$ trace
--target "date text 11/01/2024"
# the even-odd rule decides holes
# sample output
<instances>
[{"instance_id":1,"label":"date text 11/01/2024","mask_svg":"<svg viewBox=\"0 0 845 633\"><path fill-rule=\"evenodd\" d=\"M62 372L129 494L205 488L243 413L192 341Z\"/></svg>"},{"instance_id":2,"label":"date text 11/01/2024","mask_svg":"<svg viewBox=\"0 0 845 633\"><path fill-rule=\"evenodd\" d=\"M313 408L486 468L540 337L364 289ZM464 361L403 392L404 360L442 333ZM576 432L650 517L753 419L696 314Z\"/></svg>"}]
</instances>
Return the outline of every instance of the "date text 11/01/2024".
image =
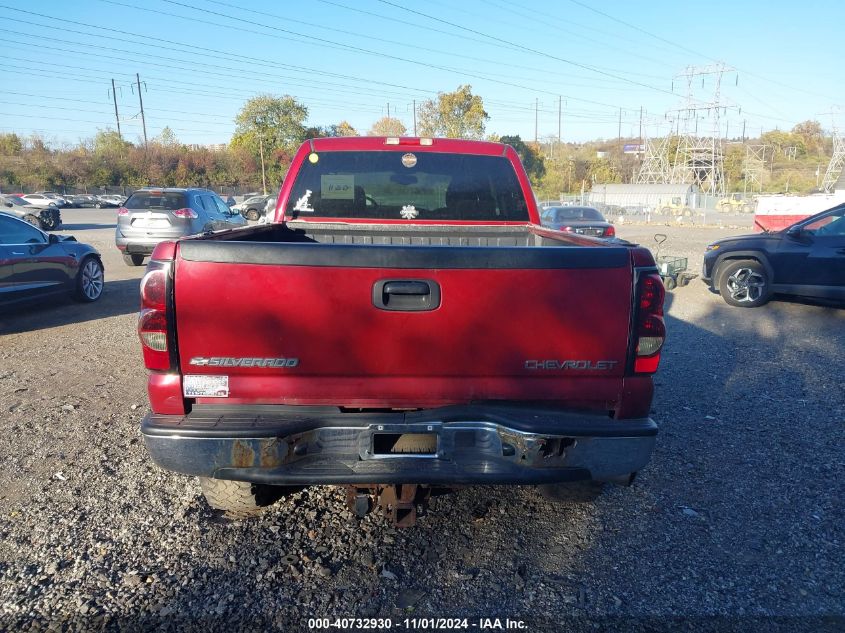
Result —
<instances>
[{"instance_id":1,"label":"date text 11/01/2024","mask_svg":"<svg viewBox=\"0 0 845 633\"><path fill-rule=\"evenodd\" d=\"M522 620L506 618L480 618L476 619L462 618L406 618L394 621L389 618L310 618L307 623L309 630L389 630L393 629L428 630L528 630L527 624Z\"/></svg>"}]
</instances>

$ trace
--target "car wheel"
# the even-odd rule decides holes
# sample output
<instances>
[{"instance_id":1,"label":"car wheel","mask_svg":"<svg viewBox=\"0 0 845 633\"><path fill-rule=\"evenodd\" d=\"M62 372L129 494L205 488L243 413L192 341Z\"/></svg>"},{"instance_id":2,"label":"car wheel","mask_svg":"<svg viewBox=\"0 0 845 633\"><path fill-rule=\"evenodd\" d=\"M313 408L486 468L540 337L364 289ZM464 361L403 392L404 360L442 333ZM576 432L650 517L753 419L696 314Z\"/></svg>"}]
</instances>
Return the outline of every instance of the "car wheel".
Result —
<instances>
[{"instance_id":1,"label":"car wheel","mask_svg":"<svg viewBox=\"0 0 845 633\"><path fill-rule=\"evenodd\" d=\"M213 509L224 511L227 515L233 518L246 518L256 516L262 513L266 507L273 504L285 493L285 487L257 484L246 482L199 477L200 485L207 502Z\"/></svg>"},{"instance_id":2,"label":"car wheel","mask_svg":"<svg viewBox=\"0 0 845 633\"><path fill-rule=\"evenodd\" d=\"M587 503L595 501L600 495L603 489L603 483L591 480L583 481L567 482L552 484L547 484L539 485L538 489L542 496L554 502L565 503Z\"/></svg>"},{"instance_id":3,"label":"car wheel","mask_svg":"<svg viewBox=\"0 0 845 633\"><path fill-rule=\"evenodd\" d=\"M757 260L739 260L727 262L719 272L718 290L725 302L732 306L739 307L757 307L765 304L771 296L771 285L764 267Z\"/></svg>"},{"instance_id":4,"label":"car wheel","mask_svg":"<svg viewBox=\"0 0 845 633\"><path fill-rule=\"evenodd\" d=\"M102 205L99 203L94 204L95 208L100 209L102 208Z\"/></svg>"},{"instance_id":5,"label":"car wheel","mask_svg":"<svg viewBox=\"0 0 845 633\"><path fill-rule=\"evenodd\" d=\"M40 213L40 220L45 231L46 230L54 230L58 229L60 225L59 212L57 211L48 211Z\"/></svg>"},{"instance_id":6,"label":"car wheel","mask_svg":"<svg viewBox=\"0 0 845 633\"><path fill-rule=\"evenodd\" d=\"M144 255L140 254L124 254L123 259L126 264L130 266L139 266L143 265L144 259Z\"/></svg>"},{"instance_id":7,"label":"car wheel","mask_svg":"<svg viewBox=\"0 0 845 633\"><path fill-rule=\"evenodd\" d=\"M32 225L38 228L42 228L42 223L40 219L36 216L31 214L28 214L23 217L23 220Z\"/></svg>"},{"instance_id":8,"label":"car wheel","mask_svg":"<svg viewBox=\"0 0 845 633\"><path fill-rule=\"evenodd\" d=\"M260 215L258 211L254 209L249 209L246 213L246 219L253 221L255 221L259 219Z\"/></svg>"},{"instance_id":9,"label":"car wheel","mask_svg":"<svg viewBox=\"0 0 845 633\"><path fill-rule=\"evenodd\" d=\"M104 289L104 269L102 264L99 259L93 256L88 256L83 260L77 273L76 286L74 296L78 301L87 302L94 302L100 298Z\"/></svg>"}]
</instances>

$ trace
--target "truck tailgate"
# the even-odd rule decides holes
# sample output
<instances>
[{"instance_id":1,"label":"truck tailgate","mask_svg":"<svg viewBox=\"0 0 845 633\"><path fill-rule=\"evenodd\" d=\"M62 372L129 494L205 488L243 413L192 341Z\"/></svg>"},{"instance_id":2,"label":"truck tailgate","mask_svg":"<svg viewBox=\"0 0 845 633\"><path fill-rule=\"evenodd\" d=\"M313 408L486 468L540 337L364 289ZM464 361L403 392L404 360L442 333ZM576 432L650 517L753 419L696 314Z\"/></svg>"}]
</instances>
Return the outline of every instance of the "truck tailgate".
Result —
<instances>
[{"instance_id":1,"label":"truck tailgate","mask_svg":"<svg viewBox=\"0 0 845 633\"><path fill-rule=\"evenodd\" d=\"M623 247L539 247L494 248L262 243L191 240L180 243L175 267L175 304L178 350L182 374L228 375L228 397L198 399L205 403L306 404L364 408L416 408L477 401L535 400L610 409L619 398L625 371L632 302L632 274L629 251Z\"/></svg>"}]
</instances>

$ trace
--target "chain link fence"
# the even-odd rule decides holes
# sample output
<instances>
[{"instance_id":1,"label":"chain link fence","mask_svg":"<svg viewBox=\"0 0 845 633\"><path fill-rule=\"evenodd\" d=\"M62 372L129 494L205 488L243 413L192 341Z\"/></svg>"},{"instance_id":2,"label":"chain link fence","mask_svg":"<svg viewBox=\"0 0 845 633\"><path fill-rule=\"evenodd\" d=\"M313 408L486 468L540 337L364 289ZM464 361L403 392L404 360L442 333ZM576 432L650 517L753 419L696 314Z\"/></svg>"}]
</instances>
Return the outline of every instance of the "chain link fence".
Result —
<instances>
[{"instance_id":1,"label":"chain link fence","mask_svg":"<svg viewBox=\"0 0 845 633\"><path fill-rule=\"evenodd\" d=\"M641 195L634 193L622 198L616 197L612 204L595 199L588 191L583 194L561 194L558 199L550 199L538 200L540 207L545 208L555 206L587 206L595 208L602 212L609 221L663 224L671 222L682 224L714 225L750 223L756 208L756 195L747 195L740 193L729 193L723 196L696 193L690 196L668 196L664 199L656 200L647 200Z\"/></svg>"}]
</instances>

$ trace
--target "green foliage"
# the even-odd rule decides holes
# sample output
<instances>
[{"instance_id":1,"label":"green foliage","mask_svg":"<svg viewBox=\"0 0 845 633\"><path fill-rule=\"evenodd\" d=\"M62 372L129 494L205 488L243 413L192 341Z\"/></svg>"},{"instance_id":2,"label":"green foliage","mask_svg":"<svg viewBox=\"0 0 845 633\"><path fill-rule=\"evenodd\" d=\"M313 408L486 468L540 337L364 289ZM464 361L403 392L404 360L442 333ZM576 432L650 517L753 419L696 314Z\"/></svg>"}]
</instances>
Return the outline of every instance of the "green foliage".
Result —
<instances>
[{"instance_id":1,"label":"green foliage","mask_svg":"<svg viewBox=\"0 0 845 633\"><path fill-rule=\"evenodd\" d=\"M368 134L371 136L379 136L396 137L405 135L407 131L406 127L399 119L388 117L383 117L374 123Z\"/></svg>"},{"instance_id":2,"label":"green foliage","mask_svg":"<svg viewBox=\"0 0 845 633\"><path fill-rule=\"evenodd\" d=\"M153 141L153 142L166 147L174 147L179 145L179 142L174 131L169 126L165 126L157 137Z\"/></svg>"},{"instance_id":3,"label":"green foliage","mask_svg":"<svg viewBox=\"0 0 845 633\"><path fill-rule=\"evenodd\" d=\"M23 148L23 144L19 136L13 133L4 133L0 135L0 155L5 156L16 156L20 154Z\"/></svg>"},{"instance_id":4,"label":"green foliage","mask_svg":"<svg viewBox=\"0 0 845 633\"><path fill-rule=\"evenodd\" d=\"M420 135L426 137L437 137L479 139L484 139L485 123L489 118L488 113L484 110L483 101L480 96L472 94L471 85L460 85L456 91L438 94L437 100L427 100L421 105L419 113L419 123Z\"/></svg>"},{"instance_id":5,"label":"green foliage","mask_svg":"<svg viewBox=\"0 0 845 633\"><path fill-rule=\"evenodd\" d=\"M124 141L116 131L107 129L105 130L98 130L94 137L93 150L95 155L107 157L117 156L125 152L128 148L133 147L131 143Z\"/></svg>"},{"instance_id":6,"label":"green foliage","mask_svg":"<svg viewBox=\"0 0 845 633\"><path fill-rule=\"evenodd\" d=\"M602 158L596 157L589 162L590 179L595 183L618 183L623 181L616 167L611 160L605 157Z\"/></svg>"},{"instance_id":7,"label":"green foliage","mask_svg":"<svg viewBox=\"0 0 845 633\"><path fill-rule=\"evenodd\" d=\"M794 126L792 130L792 135L800 138L807 153L818 154L823 151L824 145L824 135L820 122L813 120L807 120Z\"/></svg>"},{"instance_id":8,"label":"green foliage","mask_svg":"<svg viewBox=\"0 0 845 633\"><path fill-rule=\"evenodd\" d=\"M746 152L744 145L738 144L728 145L723 155L723 173L727 189L733 191L741 191L745 182L743 170Z\"/></svg>"},{"instance_id":9,"label":"green foliage","mask_svg":"<svg viewBox=\"0 0 845 633\"><path fill-rule=\"evenodd\" d=\"M248 100L241 109L235 120L237 127L231 143L232 147L245 149L260 163L261 150L262 144L268 177L271 182L280 182L290 163L279 162L279 157L291 157L296 149L308 136L309 129L304 126L308 113L307 108L288 95L278 97L271 95L259 95ZM268 156L274 157L272 161L267 161Z\"/></svg>"},{"instance_id":10,"label":"green foliage","mask_svg":"<svg viewBox=\"0 0 845 633\"><path fill-rule=\"evenodd\" d=\"M519 156L529 178L533 182L539 181L545 175L546 171L544 160L537 150L524 142L519 135L507 136L499 137L499 142L512 146Z\"/></svg>"}]
</instances>

